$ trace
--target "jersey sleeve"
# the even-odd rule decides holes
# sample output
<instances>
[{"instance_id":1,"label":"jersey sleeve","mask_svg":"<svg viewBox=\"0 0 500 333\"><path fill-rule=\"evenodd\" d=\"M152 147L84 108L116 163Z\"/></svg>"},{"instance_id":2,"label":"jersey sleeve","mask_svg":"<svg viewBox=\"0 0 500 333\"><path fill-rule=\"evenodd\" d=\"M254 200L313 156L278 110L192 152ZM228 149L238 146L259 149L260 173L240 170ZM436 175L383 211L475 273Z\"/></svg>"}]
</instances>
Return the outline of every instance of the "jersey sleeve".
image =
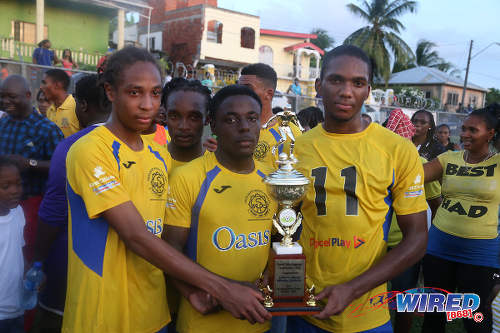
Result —
<instances>
[{"instance_id":1,"label":"jersey sleeve","mask_svg":"<svg viewBox=\"0 0 500 333\"><path fill-rule=\"evenodd\" d=\"M396 157L394 171L394 184L392 189L393 207L397 215L407 215L427 210L427 205L424 193L424 176L423 167L416 149L410 142L404 144L398 147L399 151Z\"/></svg>"},{"instance_id":2,"label":"jersey sleeve","mask_svg":"<svg viewBox=\"0 0 500 333\"><path fill-rule=\"evenodd\" d=\"M70 148L66 161L68 188L68 197L72 191L82 199L86 207L87 213L90 219L96 218L103 212L131 200L129 195L121 182L117 160L113 155L111 150L99 143L82 141Z\"/></svg>"},{"instance_id":3,"label":"jersey sleeve","mask_svg":"<svg viewBox=\"0 0 500 333\"><path fill-rule=\"evenodd\" d=\"M166 223L167 225L190 228L191 224L191 211L194 204L194 187L192 182L194 177L187 177L183 167L180 167L173 172L169 180L169 187L166 211Z\"/></svg>"},{"instance_id":4,"label":"jersey sleeve","mask_svg":"<svg viewBox=\"0 0 500 333\"><path fill-rule=\"evenodd\" d=\"M442 167L443 171L444 172L446 165L449 159L450 154L455 153L453 152L446 152L437 156L437 158L440 163Z\"/></svg>"},{"instance_id":5,"label":"jersey sleeve","mask_svg":"<svg viewBox=\"0 0 500 333\"><path fill-rule=\"evenodd\" d=\"M427 183L424 185L425 191L425 195L427 200L431 200L437 198L441 196L441 186L439 182L437 181L432 181L434 182Z\"/></svg>"}]
</instances>

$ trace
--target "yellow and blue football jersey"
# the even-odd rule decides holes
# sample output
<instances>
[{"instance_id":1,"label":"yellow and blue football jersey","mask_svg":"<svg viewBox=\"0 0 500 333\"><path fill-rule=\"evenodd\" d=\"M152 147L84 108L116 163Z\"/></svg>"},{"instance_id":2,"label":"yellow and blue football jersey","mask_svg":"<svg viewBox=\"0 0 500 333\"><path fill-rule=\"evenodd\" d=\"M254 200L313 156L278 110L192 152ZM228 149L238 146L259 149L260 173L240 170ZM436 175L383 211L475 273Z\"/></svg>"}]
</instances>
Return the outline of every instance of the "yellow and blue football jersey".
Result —
<instances>
[{"instance_id":1,"label":"yellow and blue football jersey","mask_svg":"<svg viewBox=\"0 0 500 333\"><path fill-rule=\"evenodd\" d=\"M211 153L198 158L175 170L170 177L170 191L167 207L167 224L191 229L186 246L188 256L209 271L224 277L240 281L255 282L266 267L269 255L272 217L278 207L271 199L262 180L265 176L268 167L257 162L254 171L248 174L235 173L222 166L217 160L215 154ZM233 318L229 312L223 311L203 316L194 309L184 297L181 301L178 317L177 328L180 333L191 332L265 332L270 328L270 323L251 325L249 322Z\"/></svg>"},{"instance_id":2,"label":"yellow and blue football jersey","mask_svg":"<svg viewBox=\"0 0 500 333\"><path fill-rule=\"evenodd\" d=\"M425 211L427 207L424 195L424 179L423 168L416 149L411 142L384 128L377 124L373 123L361 132L352 134L327 133L322 126L318 126L299 137L296 144L296 151L298 160L297 169L312 181L302 202L303 226L299 242L303 247L306 258L306 272L308 278L320 291L327 286L348 282L371 268L385 255L387 247L387 237L393 210L398 215L406 215ZM390 319L384 295L387 290L385 282L352 302L342 313L323 320L308 317L304 318L316 326L331 332L357 332L375 328L384 324Z\"/></svg>"},{"instance_id":3,"label":"yellow and blue football jersey","mask_svg":"<svg viewBox=\"0 0 500 333\"><path fill-rule=\"evenodd\" d=\"M163 328L170 320L166 296L163 272L128 249L117 233L101 216L103 212L131 200L142 217L146 228L157 237L161 237L165 216L165 207L168 188L165 158L160 146L145 143L142 151L134 151L109 131L105 126L101 126L80 139L71 148L66 159L67 171L67 189L69 205L68 252L68 283L63 326L63 332L73 333L108 332L153 333Z\"/></svg>"}]
</instances>

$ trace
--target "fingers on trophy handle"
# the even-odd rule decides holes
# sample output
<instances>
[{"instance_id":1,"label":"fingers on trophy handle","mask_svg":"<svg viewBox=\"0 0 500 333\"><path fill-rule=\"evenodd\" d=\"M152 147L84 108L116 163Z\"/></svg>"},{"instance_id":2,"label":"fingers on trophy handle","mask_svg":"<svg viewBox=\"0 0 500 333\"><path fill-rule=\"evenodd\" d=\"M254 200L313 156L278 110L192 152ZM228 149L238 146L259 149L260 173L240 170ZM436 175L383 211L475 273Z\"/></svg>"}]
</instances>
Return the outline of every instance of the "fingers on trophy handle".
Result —
<instances>
[{"instance_id":1,"label":"fingers on trophy handle","mask_svg":"<svg viewBox=\"0 0 500 333\"><path fill-rule=\"evenodd\" d=\"M269 308L273 307L275 305L271 296L273 291L270 287L269 285L264 286L263 284L263 280L262 273L261 274L259 286L259 289L261 292L264 298L263 303L264 307Z\"/></svg>"}]
</instances>

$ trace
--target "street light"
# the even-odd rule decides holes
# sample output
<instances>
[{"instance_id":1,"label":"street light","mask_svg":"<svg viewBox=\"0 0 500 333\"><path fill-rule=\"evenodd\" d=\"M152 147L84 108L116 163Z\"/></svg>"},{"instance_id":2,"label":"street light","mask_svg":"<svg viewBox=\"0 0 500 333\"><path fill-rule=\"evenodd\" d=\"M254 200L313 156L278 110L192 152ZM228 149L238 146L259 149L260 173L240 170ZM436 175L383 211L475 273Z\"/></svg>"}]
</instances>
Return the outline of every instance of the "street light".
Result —
<instances>
[{"instance_id":1,"label":"street light","mask_svg":"<svg viewBox=\"0 0 500 333\"><path fill-rule=\"evenodd\" d=\"M470 67L470 63L471 59L472 59L480 54L493 45L497 45L500 46L500 42L494 42L490 44L478 52L473 56L471 56L473 42L471 39L470 46L468 60L466 69L466 73L464 83L462 95L461 106L460 111L463 111L467 84L469 71ZM483 100L483 106L484 104L485 100L484 102Z\"/></svg>"}]
</instances>

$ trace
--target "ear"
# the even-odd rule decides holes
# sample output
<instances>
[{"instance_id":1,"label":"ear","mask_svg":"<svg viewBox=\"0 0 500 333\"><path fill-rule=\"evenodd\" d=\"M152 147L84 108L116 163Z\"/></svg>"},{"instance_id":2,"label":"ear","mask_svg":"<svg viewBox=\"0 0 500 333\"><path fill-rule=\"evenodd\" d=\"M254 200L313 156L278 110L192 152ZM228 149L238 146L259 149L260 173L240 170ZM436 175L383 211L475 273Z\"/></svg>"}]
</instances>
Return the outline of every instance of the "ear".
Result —
<instances>
[{"instance_id":1,"label":"ear","mask_svg":"<svg viewBox=\"0 0 500 333\"><path fill-rule=\"evenodd\" d=\"M315 83L315 89L317 93L321 95L320 91L321 89L321 80L320 78L316 78Z\"/></svg>"},{"instance_id":2,"label":"ear","mask_svg":"<svg viewBox=\"0 0 500 333\"><path fill-rule=\"evenodd\" d=\"M80 102L81 106L81 108L82 112L83 112L87 113L88 111L88 105L87 101L84 100Z\"/></svg>"},{"instance_id":3,"label":"ear","mask_svg":"<svg viewBox=\"0 0 500 333\"><path fill-rule=\"evenodd\" d=\"M104 89L107 97L110 102L113 102L115 97L114 90L110 84L108 83L104 83Z\"/></svg>"},{"instance_id":4,"label":"ear","mask_svg":"<svg viewBox=\"0 0 500 333\"><path fill-rule=\"evenodd\" d=\"M272 100L274 96L275 90L271 88L268 88L265 90L265 94L266 100L271 101L272 101Z\"/></svg>"},{"instance_id":5,"label":"ear","mask_svg":"<svg viewBox=\"0 0 500 333\"><path fill-rule=\"evenodd\" d=\"M488 132L488 142L491 142L493 139L495 135L495 130L493 129L489 129Z\"/></svg>"},{"instance_id":6,"label":"ear","mask_svg":"<svg viewBox=\"0 0 500 333\"><path fill-rule=\"evenodd\" d=\"M206 122L210 125L211 131L212 133L216 135L217 135L216 130L215 121L216 120L212 118L208 116L207 115Z\"/></svg>"}]
</instances>

